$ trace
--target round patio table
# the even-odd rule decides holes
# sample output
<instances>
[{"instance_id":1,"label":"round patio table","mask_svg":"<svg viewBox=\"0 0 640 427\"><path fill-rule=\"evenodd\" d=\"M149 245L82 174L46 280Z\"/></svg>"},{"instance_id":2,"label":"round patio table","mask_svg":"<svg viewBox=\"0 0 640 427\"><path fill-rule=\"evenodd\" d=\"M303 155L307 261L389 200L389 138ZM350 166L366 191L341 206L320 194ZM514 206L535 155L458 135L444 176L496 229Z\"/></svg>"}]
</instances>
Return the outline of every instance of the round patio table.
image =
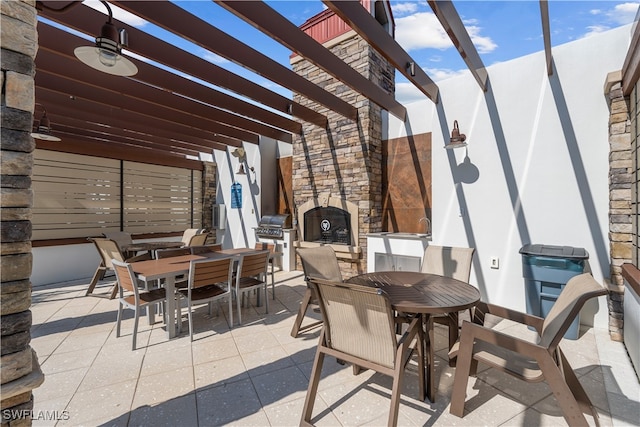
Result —
<instances>
[{"instance_id":1,"label":"round patio table","mask_svg":"<svg viewBox=\"0 0 640 427\"><path fill-rule=\"evenodd\" d=\"M450 324L457 326L449 328L450 342L455 342L458 336L458 312L475 306L480 300L480 294L477 288L467 283L452 278L428 273L401 271L387 271L362 274L349 278L347 282L383 289L388 296L393 309L400 312L422 316L428 338L427 362L426 366L428 378L427 387L427 396L431 402L434 402L435 391L434 372L434 350L432 344L434 340L433 319L431 315L436 314L445 314L451 318Z\"/></svg>"}]
</instances>

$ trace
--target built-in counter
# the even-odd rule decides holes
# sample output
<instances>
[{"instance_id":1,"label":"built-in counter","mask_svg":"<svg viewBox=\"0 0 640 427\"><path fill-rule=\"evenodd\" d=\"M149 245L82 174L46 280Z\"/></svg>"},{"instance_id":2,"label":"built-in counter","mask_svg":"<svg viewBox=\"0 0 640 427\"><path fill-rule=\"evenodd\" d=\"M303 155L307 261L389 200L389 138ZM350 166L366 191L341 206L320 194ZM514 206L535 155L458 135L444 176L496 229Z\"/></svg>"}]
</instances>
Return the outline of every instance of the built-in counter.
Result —
<instances>
[{"instance_id":1,"label":"built-in counter","mask_svg":"<svg viewBox=\"0 0 640 427\"><path fill-rule=\"evenodd\" d=\"M415 233L406 233L381 232L367 234L367 272L382 271L419 271L425 250L431 240L431 234Z\"/></svg>"}]
</instances>

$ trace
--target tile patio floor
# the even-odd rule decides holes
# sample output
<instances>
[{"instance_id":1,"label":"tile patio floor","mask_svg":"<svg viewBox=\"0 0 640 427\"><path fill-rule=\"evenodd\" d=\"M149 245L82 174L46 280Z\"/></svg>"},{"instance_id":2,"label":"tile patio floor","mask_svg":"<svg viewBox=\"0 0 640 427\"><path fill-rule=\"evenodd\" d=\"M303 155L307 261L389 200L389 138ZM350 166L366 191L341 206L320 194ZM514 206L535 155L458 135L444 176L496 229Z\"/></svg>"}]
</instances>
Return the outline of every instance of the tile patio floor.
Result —
<instances>
[{"instance_id":1,"label":"tile patio floor","mask_svg":"<svg viewBox=\"0 0 640 427\"><path fill-rule=\"evenodd\" d=\"M219 316L208 317L206 306L197 309L194 342L190 342L186 320L181 335L169 341L161 321L151 326L141 317L137 351L131 351L132 311L127 309L121 338L115 338L116 300L83 296L89 279L34 288L32 343L46 377L43 385L34 391L35 426L212 426L217 425L298 426L317 342L318 330L293 339L289 334L305 287L301 272L277 272L276 300L270 300L270 314L265 317L263 307L243 309L244 325L228 329L223 305ZM404 382L399 421L400 426L462 425L512 426L567 425L546 384L525 384L493 370L480 371L477 379L470 379L464 418L455 417L447 411L455 370L446 363L446 329L436 330L436 381L438 388L435 403L418 401L416 367L412 366ZM597 404L602 426L638 425L640 421L640 386L622 344L609 340L607 331L588 329L575 341L564 340L563 347L591 399ZM384 426L389 408L390 379L368 371L353 377L351 368L327 357L313 419L320 426ZM58 413L58 422L42 419ZM102 286L96 291L107 293L108 287ZM512 329L508 324L497 326Z\"/></svg>"}]
</instances>

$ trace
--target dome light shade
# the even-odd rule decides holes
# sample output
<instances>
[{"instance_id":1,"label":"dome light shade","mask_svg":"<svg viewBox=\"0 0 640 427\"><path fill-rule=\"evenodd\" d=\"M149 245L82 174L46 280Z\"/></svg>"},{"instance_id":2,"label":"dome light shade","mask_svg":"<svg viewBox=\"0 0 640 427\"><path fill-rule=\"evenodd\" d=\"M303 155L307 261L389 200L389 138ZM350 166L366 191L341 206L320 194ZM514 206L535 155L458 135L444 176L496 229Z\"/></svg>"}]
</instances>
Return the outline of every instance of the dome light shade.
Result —
<instances>
[{"instance_id":1,"label":"dome light shade","mask_svg":"<svg viewBox=\"0 0 640 427\"><path fill-rule=\"evenodd\" d=\"M138 70L135 64L121 54L122 45L126 45L127 35L124 29L119 31L112 22L112 15L111 10L107 3L103 1L102 2L107 8L109 15L109 20L102 27L100 36L96 38L95 46L82 46L74 49L75 56L81 61L87 65L95 69L109 74L123 76L131 76L136 74Z\"/></svg>"},{"instance_id":2,"label":"dome light shade","mask_svg":"<svg viewBox=\"0 0 640 427\"><path fill-rule=\"evenodd\" d=\"M46 110L44 110L43 114L35 131L31 133L32 137L37 139L56 142L61 140L60 138L55 136L50 133L51 131L50 122L46 114Z\"/></svg>"}]
</instances>

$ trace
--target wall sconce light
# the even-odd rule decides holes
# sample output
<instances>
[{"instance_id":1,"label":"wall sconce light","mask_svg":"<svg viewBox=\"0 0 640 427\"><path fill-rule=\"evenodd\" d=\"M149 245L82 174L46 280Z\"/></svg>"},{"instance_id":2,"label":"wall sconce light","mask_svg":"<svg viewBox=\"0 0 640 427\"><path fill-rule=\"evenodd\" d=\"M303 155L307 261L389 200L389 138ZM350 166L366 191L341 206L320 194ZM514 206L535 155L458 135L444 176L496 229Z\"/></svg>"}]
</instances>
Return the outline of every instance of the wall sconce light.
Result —
<instances>
[{"instance_id":1,"label":"wall sconce light","mask_svg":"<svg viewBox=\"0 0 640 427\"><path fill-rule=\"evenodd\" d=\"M415 62L408 62L406 65L406 69L407 73L411 75L413 77L415 77Z\"/></svg>"},{"instance_id":2,"label":"wall sconce light","mask_svg":"<svg viewBox=\"0 0 640 427\"><path fill-rule=\"evenodd\" d=\"M457 120L454 120L454 125L449 143L445 145L445 149L453 149L466 146L468 144L464 141L466 140L466 135L460 133Z\"/></svg>"},{"instance_id":3,"label":"wall sconce light","mask_svg":"<svg viewBox=\"0 0 640 427\"><path fill-rule=\"evenodd\" d=\"M110 7L106 1L100 0L106 6L108 13L108 20L102 27L100 36L95 38L95 46L83 46L75 48L74 53L77 58L87 65L95 69L109 74L121 76L131 76L136 74L138 70L135 64L121 54L122 47L128 46L128 36L125 29L118 30L112 22L112 12Z\"/></svg>"},{"instance_id":4,"label":"wall sconce light","mask_svg":"<svg viewBox=\"0 0 640 427\"><path fill-rule=\"evenodd\" d=\"M38 126L35 126L35 116L34 119L34 132L30 133L32 137L37 139L56 142L61 141L61 139L51 134L51 128L49 119L47 116L46 108L42 107L43 109L43 113L38 122Z\"/></svg>"},{"instance_id":5,"label":"wall sconce light","mask_svg":"<svg viewBox=\"0 0 640 427\"><path fill-rule=\"evenodd\" d=\"M240 164L237 172L236 175L245 175L247 174L244 167L244 164ZM249 169L250 171L255 173L255 171L254 167L249 167Z\"/></svg>"}]
</instances>

